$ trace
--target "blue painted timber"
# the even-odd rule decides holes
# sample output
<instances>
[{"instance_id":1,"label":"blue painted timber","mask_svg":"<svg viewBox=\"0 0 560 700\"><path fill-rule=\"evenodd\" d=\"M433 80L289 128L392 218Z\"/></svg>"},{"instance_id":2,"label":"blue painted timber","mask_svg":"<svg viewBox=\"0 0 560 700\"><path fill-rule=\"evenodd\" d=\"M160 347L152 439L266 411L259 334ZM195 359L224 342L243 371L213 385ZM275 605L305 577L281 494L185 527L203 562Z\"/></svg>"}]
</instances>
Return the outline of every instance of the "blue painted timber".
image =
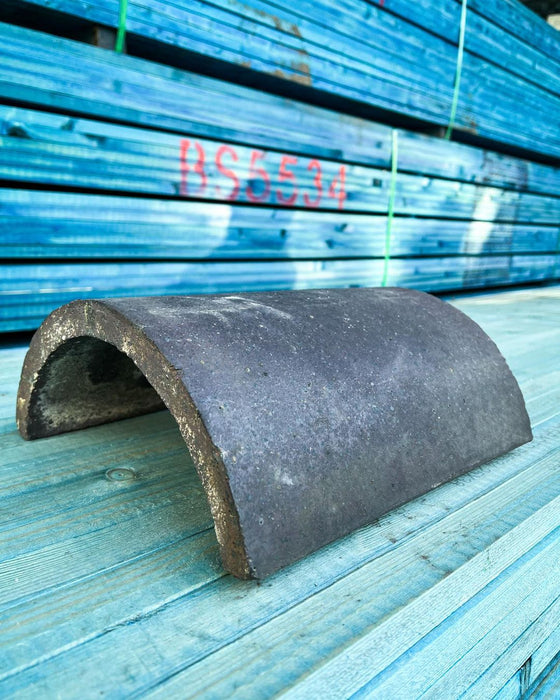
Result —
<instances>
[{"instance_id":1,"label":"blue painted timber","mask_svg":"<svg viewBox=\"0 0 560 700\"><path fill-rule=\"evenodd\" d=\"M380 286L383 275L383 259L358 259L356 260L219 262L73 263L0 264L0 331L34 329L56 307L77 298L99 298L148 295L204 293L359 286ZM388 284L432 291L483 287L540 281L560 277L560 255L536 255L431 257L420 259L391 259L388 273Z\"/></svg>"},{"instance_id":2,"label":"blue painted timber","mask_svg":"<svg viewBox=\"0 0 560 700\"><path fill-rule=\"evenodd\" d=\"M0 258L64 258L87 259L101 258L234 259L293 259L380 258L384 256L387 215L281 209L270 207L233 206L229 204L27 190L0 189ZM391 242L391 257L410 257L537 253L555 254L559 249L560 225L504 223L488 220L456 220L402 216L393 220ZM486 210L493 214L495 208L491 204Z\"/></svg>"},{"instance_id":3,"label":"blue painted timber","mask_svg":"<svg viewBox=\"0 0 560 700\"><path fill-rule=\"evenodd\" d=\"M221 568L210 513L193 466L171 416L163 412L30 443L24 442L15 430L14 405L19 371L26 348L0 349L0 568L0 613L2 617L0 696L21 698L62 697L260 698L265 697L366 697L491 698L555 697L558 685L560 599L556 580L560 561L560 362L559 285L546 288L464 296L451 302L483 326L503 352L525 395L535 437L533 442L441 487L286 569L260 585L228 577Z\"/></svg>"},{"instance_id":4,"label":"blue painted timber","mask_svg":"<svg viewBox=\"0 0 560 700\"><path fill-rule=\"evenodd\" d=\"M4 261L0 283L0 331L33 329L53 307L77 297L177 293L381 284L383 275L389 202L392 128L221 81L13 26L0 25L0 98L17 104L0 105L0 179L0 255ZM559 276L560 196L559 169L401 130L388 272L389 283L434 291L547 280ZM339 197L344 168L344 197Z\"/></svg>"},{"instance_id":5,"label":"blue painted timber","mask_svg":"<svg viewBox=\"0 0 560 700\"><path fill-rule=\"evenodd\" d=\"M210 78L121 55L117 56L98 48L1 23L0 98L32 103L45 110L71 111L187 135L203 137L366 165L389 168L391 155L391 129L377 123L289 100ZM399 167L400 171L546 193L557 192L558 170L533 163L415 133L399 130ZM67 121L28 110L2 108L2 134L17 133L32 140L53 140L61 144L92 145L103 136L120 140L147 140L162 147L173 143L173 138L153 133L150 140L143 134L84 120ZM65 123L68 134L58 133Z\"/></svg>"},{"instance_id":6,"label":"blue painted timber","mask_svg":"<svg viewBox=\"0 0 560 700\"><path fill-rule=\"evenodd\" d=\"M233 0L214 2L178 0L129 0L126 25L130 35L154 40L221 63L213 72L228 78L228 65L240 66L262 76L260 83L270 85L270 75L279 83L296 83L301 89L351 100L446 127L450 118L457 54L460 8L456 0L423 0L411 7L405 0L390 0L379 5L361 0L340 2L303 0L296 4L270 0L254 0L241 4ZM504 11L508 17L500 24L500 10L481 10L481 2L468 12L462 77L455 128L507 146L518 147L556 157L560 155L559 119L560 101L559 61L541 50L537 42L524 40L510 30L517 14L538 34L552 41L540 18L530 17L510 2ZM114 27L118 24L118 4L112 1L32 0L34 4ZM11 0L6 8L17 8L18 3ZM194 66L197 58L183 58Z\"/></svg>"},{"instance_id":7,"label":"blue painted timber","mask_svg":"<svg viewBox=\"0 0 560 700\"><path fill-rule=\"evenodd\" d=\"M17 182L175 196L185 196L245 203L257 202L281 206L290 206L326 209L340 209L383 213L387 211L391 176L385 167L364 167L353 162L321 158L321 151L304 156L282 154L274 148L275 142L271 140L266 151L258 151L257 178L251 164L255 148L207 139L185 139L180 136L45 113L0 106L0 133L2 137L2 155L0 159L0 179ZM490 159L476 173L476 185L468 172L456 179L429 176L430 167L418 159L415 172L407 172L401 167L396 183L395 215L557 224L560 217L560 170L512 158L502 158L503 170L509 171L509 179ZM418 158L416 143L405 133L399 148L400 160L405 167L411 168L411 148ZM447 144L449 157L459 162L465 171L471 164L462 158L465 148ZM344 201L340 202L338 184L331 193L329 183L338 182L342 166L344 170ZM260 168L265 168L268 179L268 195L262 193L263 184L252 186L252 180L261 180ZM321 179L320 191L315 182L319 171Z\"/></svg>"}]
</instances>

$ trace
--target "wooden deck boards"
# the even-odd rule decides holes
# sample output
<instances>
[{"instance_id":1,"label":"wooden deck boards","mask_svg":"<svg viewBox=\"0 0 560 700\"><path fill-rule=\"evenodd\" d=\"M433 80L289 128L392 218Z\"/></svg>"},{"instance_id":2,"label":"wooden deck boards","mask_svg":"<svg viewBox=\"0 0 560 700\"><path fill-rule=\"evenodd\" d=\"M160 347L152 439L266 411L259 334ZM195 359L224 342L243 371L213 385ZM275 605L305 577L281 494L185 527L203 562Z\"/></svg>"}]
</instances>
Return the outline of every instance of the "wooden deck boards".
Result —
<instances>
[{"instance_id":1,"label":"wooden deck boards","mask_svg":"<svg viewBox=\"0 0 560 700\"><path fill-rule=\"evenodd\" d=\"M13 409L24 348L4 348L0 354L0 696L24 697L123 696L263 698L284 692L293 697L451 697L455 696L517 698L524 689L557 689L560 607L558 584L560 562L560 285L458 297L452 302L473 317L495 339L520 382L534 427L535 441L432 492L258 584L236 581L221 570L210 514L192 464L170 414L165 412L25 444L14 430Z\"/></svg>"}]
</instances>

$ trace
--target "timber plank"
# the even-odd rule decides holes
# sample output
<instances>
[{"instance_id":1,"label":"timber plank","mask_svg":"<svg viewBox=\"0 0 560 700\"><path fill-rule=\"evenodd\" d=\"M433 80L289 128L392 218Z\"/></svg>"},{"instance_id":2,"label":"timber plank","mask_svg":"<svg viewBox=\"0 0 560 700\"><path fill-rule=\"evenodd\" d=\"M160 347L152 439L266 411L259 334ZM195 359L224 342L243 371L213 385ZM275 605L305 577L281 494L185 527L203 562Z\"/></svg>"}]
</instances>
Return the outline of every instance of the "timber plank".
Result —
<instances>
[{"instance_id":1,"label":"timber plank","mask_svg":"<svg viewBox=\"0 0 560 700\"><path fill-rule=\"evenodd\" d=\"M514 697L523 697L534 683L538 681L540 675L555 656L560 648L560 638L558 624L560 613L560 601L557 597L540 615L533 611L524 631L496 661L490 665L486 671L468 690L467 696L474 698L483 694L487 696L494 694L501 696L502 689L507 689L510 681L517 692ZM557 565L547 576L543 588L557 577ZM508 681L508 674L517 664L519 672ZM541 594L540 586L537 585L535 594Z\"/></svg>"},{"instance_id":2,"label":"timber plank","mask_svg":"<svg viewBox=\"0 0 560 700\"><path fill-rule=\"evenodd\" d=\"M281 573L260 586L245 586L227 576L221 585L212 584L203 588L197 596L165 607L157 617L150 617L125 628L120 627L46 664L40 673L32 668L26 673L27 685L21 689L28 693L37 692L44 686L44 673L60 687L71 682L70 668L83 667L87 687L109 688L108 683L122 684L123 693L137 692L159 684L165 676L183 690L211 680L215 673L222 677L221 669L232 667L220 657L243 653L244 665L236 671L257 682L266 680L266 684L288 682L283 669L283 680L275 673L255 676L248 664L255 653L258 661L263 648L279 640L272 630L279 625L285 627L282 660L275 654L266 657L268 664L286 663L286 653L292 664L307 667L310 660L288 654L289 646L300 642L288 620L298 619L297 628L305 631L307 654L318 646L324 648L314 651L324 658L326 641L335 646L341 634L357 634L357 628L349 623L353 615L360 627L366 623L364 616L379 615L379 609L397 610L391 617L396 627L402 629L401 617L413 614L408 605L398 603L398 595L415 598L413 592L403 581L402 565L412 567L414 586L432 596L437 579L445 588L440 604L453 607L453 596L467 594L449 590L447 569L474 555L471 566L484 581L493 579L505 566L508 556L517 557L521 550L509 548L499 537L494 543L500 550L491 567L478 565L488 550L483 545L502 528L508 541L521 535L524 542L539 540L539 526L547 530L550 525L545 516L557 509L552 490L543 489L531 492L525 473L512 477L518 488L514 490L509 482L497 492L493 489L471 502L466 494L467 484L477 484L472 473L455 491L455 498L468 499L462 508L449 510L450 503L432 493L412 510L395 512L390 520L380 521L379 528L366 528L334 545L338 555L328 548ZM107 658L128 639L135 648L147 634L157 646L157 656L147 668L145 658L139 666L133 659L127 665L127 674L103 678L103 665L84 668L86 657ZM554 449L542 465L534 463L530 469L537 480L542 469L554 475L558 438L549 434L539 445L546 452L545 442ZM418 530L417 517L426 518L437 502L436 513L444 509L445 534L444 538L437 520ZM356 595L366 581L375 581L386 594L378 601ZM361 537L369 539L367 562L356 568L356 558ZM439 542L440 556L448 561L443 567L434 554L428 563L418 555L432 550L431 540ZM310 635L314 626L328 623L329 630L338 630L337 635ZM450 519L455 520L461 536L461 551L457 551ZM335 568L352 566L351 571L334 583L332 578ZM494 503L503 499L504 522L496 517ZM346 626L332 626L332 615L348 620ZM206 657L205 673L190 664ZM191 660L183 677L176 675L184 664L183 658ZM387 577L393 575L398 593L393 593ZM469 512L474 519L472 529L466 525ZM251 645L251 628L260 641ZM410 534L404 538L396 533L404 528ZM393 546L390 539L400 539L400 545ZM511 455L521 461L520 450ZM230 674L220 680L230 684ZM512 508L512 499L517 499L518 506ZM399 646L398 634L392 644ZM271 618L271 622L261 628L262 623ZM509 530L521 518L520 525ZM480 548L482 554L473 554Z\"/></svg>"},{"instance_id":3,"label":"timber plank","mask_svg":"<svg viewBox=\"0 0 560 700\"><path fill-rule=\"evenodd\" d=\"M212 59L215 72L226 78L233 74L228 66L242 66L265 84L270 75L277 79L272 88L289 95L289 83L298 83L299 94L319 93L323 97L345 98L445 126L449 118L457 53L459 5L452 0L439 4L435 13L433 2L421 3L411 12L403 1L395 0L388 9L357 0L335 3L324 0L319 5L304 0L296 7L285 3L254 0L242 6L235 2L138 2L129 3L127 22L129 35L165 42L183 51L183 59L193 64L193 55ZM542 153L558 155L559 146L552 115L557 114L560 88L556 59L536 48L534 40L522 41L510 30L516 14L543 37L543 45L551 39L540 26L544 22L535 16L531 21L509 3L503 15L511 14L506 31L475 2L476 12L469 11L456 129ZM118 9L113 3L66 2L47 3L60 10L116 27ZM517 118L519 111L532 116L521 123Z\"/></svg>"},{"instance_id":4,"label":"timber plank","mask_svg":"<svg viewBox=\"0 0 560 700\"><path fill-rule=\"evenodd\" d=\"M558 532L554 532L510 567L506 576L496 579L431 633L424 638L418 648L412 647L402 660L396 662L358 692L356 697L398 697L400 689L405 688L410 697L424 696L428 699L466 695L470 697L491 697L511 678L511 673L522 665L537 643L556 629L560 607L555 573L560 565L560 544ZM492 681L488 674L484 682L481 678L492 665ZM512 648L522 634L524 644L518 643ZM500 661L492 664L492 660L497 657Z\"/></svg>"},{"instance_id":5,"label":"timber plank","mask_svg":"<svg viewBox=\"0 0 560 700\"><path fill-rule=\"evenodd\" d=\"M26 190L0 189L0 254L4 258L81 258L254 259L383 257L387 224L388 183L384 175L378 182L378 194L367 204L351 203L346 211L292 209L264 206L255 207L232 204ZM463 191L447 181L454 193L443 194L447 202L443 207L440 194L426 194L434 183L425 179L418 192L398 190L395 217L392 223L391 257L547 253L558 253L560 199L500 191L490 201L483 188L465 183ZM515 198L508 203L508 194Z\"/></svg>"},{"instance_id":6,"label":"timber plank","mask_svg":"<svg viewBox=\"0 0 560 700\"><path fill-rule=\"evenodd\" d=\"M375 286L381 283L384 266L383 259L361 259L256 261L222 262L162 262L60 263L0 265L0 330L34 329L54 308L78 298L104 298L128 296L210 293L280 289L362 286ZM441 291L459 288L472 288L548 279L560 273L560 255L535 255L521 256L478 256L430 257L418 259L391 259L388 266L388 284L432 291Z\"/></svg>"}]
</instances>

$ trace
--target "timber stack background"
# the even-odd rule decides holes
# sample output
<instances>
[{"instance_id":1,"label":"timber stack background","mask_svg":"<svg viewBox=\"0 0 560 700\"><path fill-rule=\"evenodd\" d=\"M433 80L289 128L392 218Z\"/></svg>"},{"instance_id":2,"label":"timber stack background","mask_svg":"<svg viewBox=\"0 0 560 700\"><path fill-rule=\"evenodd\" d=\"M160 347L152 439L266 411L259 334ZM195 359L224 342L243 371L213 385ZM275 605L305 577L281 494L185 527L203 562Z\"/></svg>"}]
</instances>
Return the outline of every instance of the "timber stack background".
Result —
<instances>
[{"instance_id":1,"label":"timber stack background","mask_svg":"<svg viewBox=\"0 0 560 700\"><path fill-rule=\"evenodd\" d=\"M450 139L445 138L453 109L462 7L460 0L432 0L256 1L130 0L126 16L126 54L113 52L120 7L118 0L4 0L0 9L0 222L0 331L31 330L55 307L74 298L390 284L438 292L559 279L560 275L560 45L558 32L516 0L468 0L457 108Z\"/></svg>"}]
</instances>

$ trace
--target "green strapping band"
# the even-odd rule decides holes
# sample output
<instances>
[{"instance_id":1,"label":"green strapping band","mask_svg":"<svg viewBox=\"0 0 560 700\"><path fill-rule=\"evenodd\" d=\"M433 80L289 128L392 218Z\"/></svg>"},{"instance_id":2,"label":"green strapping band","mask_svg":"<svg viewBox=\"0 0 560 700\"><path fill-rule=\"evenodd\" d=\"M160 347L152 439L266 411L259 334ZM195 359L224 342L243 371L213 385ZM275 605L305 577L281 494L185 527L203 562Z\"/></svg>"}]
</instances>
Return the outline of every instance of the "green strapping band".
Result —
<instances>
[{"instance_id":1,"label":"green strapping band","mask_svg":"<svg viewBox=\"0 0 560 700\"><path fill-rule=\"evenodd\" d=\"M450 140L455 121L459 95L464 51L464 43L466 27L467 5L467 0L462 0L458 52L454 88L450 117L445 136L446 140Z\"/></svg>"},{"instance_id":2,"label":"green strapping band","mask_svg":"<svg viewBox=\"0 0 560 700\"><path fill-rule=\"evenodd\" d=\"M384 265L381 286L383 287L387 286L389 268L390 254L391 234L394 211L394 206L396 194L396 184L398 161L398 131L393 128L392 135L391 174L386 228L384 258Z\"/></svg>"},{"instance_id":3,"label":"green strapping band","mask_svg":"<svg viewBox=\"0 0 560 700\"><path fill-rule=\"evenodd\" d=\"M119 53L123 52L124 48L126 32L126 21L128 0L120 0L119 15L118 27L116 40L115 47L115 51Z\"/></svg>"}]
</instances>

